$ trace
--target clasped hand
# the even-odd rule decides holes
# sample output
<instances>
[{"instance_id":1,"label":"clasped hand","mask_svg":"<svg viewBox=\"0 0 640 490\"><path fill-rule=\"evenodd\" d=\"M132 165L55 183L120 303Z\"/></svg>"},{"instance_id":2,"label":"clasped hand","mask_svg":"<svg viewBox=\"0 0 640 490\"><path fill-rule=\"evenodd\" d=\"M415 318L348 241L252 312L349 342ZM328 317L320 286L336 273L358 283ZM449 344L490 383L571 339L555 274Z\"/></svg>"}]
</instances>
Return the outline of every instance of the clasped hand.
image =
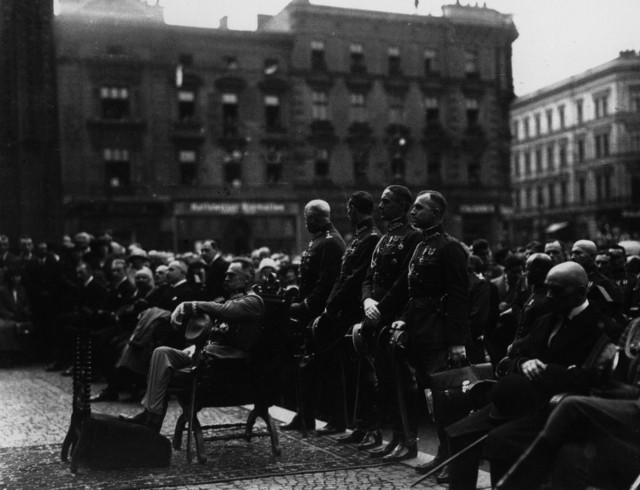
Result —
<instances>
[{"instance_id":1,"label":"clasped hand","mask_svg":"<svg viewBox=\"0 0 640 490\"><path fill-rule=\"evenodd\" d=\"M381 314L377 306L379 302L370 298L366 298L363 303L365 316L373 325L377 325L381 319Z\"/></svg>"},{"instance_id":2,"label":"clasped hand","mask_svg":"<svg viewBox=\"0 0 640 490\"><path fill-rule=\"evenodd\" d=\"M537 359L531 359L523 363L520 368L523 374L530 380L535 380L540 378L547 365L541 361Z\"/></svg>"}]
</instances>

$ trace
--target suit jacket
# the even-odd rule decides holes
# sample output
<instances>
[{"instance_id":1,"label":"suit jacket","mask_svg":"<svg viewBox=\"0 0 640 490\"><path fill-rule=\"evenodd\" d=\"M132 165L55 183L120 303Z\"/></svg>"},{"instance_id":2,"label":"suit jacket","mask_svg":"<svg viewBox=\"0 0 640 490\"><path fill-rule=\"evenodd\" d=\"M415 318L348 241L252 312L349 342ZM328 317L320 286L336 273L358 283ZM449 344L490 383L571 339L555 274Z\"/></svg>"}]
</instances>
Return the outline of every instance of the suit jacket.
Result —
<instances>
[{"instance_id":1,"label":"suit jacket","mask_svg":"<svg viewBox=\"0 0 640 490\"><path fill-rule=\"evenodd\" d=\"M219 297L227 297L227 294L223 286L226 272L230 263L227 261L220 255L209 264L206 266L205 287L206 300L213 300Z\"/></svg>"},{"instance_id":2,"label":"suit jacket","mask_svg":"<svg viewBox=\"0 0 640 490\"><path fill-rule=\"evenodd\" d=\"M19 286L16 291L16 297L14 297L13 290L9 287L4 287L0 288L0 319L7 320L17 321L19 322L28 320L30 315L29 304L26 290L23 286Z\"/></svg>"},{"instance_id":3,"label":"suit jacket","mask_svg":"<svg viewBox=\"0 0 640 490\"><path fill-rule=\"evenodd\" d=\"M172 312L181 303L187 301L192 301L197 300L197 293L193 291L192 287L186 281L176 286L170 285L165 289L162 297L159 303L159 307Z\"/></svg>"},{"instance_id":4,"label":"suit jacket","mask_svg":"<svg viewBox=\"0 0 640 490\"><path fill-rule=\"evenodd\" d=\"M130 280L126 279L113 288L109 290L109 295L106 307L110 312L118 312L123 308L133 303L136 295L136 288Z\"/></svg>"}]
</instances>

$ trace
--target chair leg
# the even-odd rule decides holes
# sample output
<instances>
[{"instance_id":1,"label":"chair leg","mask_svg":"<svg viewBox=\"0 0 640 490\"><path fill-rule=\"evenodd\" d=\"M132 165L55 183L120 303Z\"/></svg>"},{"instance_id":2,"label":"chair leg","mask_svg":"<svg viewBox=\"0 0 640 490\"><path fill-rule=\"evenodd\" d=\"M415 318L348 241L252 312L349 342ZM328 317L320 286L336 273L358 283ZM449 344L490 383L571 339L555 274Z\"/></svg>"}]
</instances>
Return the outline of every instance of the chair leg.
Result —
<instances>
[{"instance_id":1,"label":"chair leg","mask_svg":"<svg viewBox=\"0 0 640 490\"><path fill-rule=\"evenodd\" d=\"M281 456L281 449L279 443L279 439L276 425L274 421L269 414L268 408L269 407L265 406L260 408L260 417L265 421L270 438L271 448L274 456Z\"/></svg>"},{"instance_id":2,"label":"chair leg","mask_svg":"<svg viewBox=\"0 0 640 490\"><path fill-rule=\"evenodd\" d=\"M245 426L245 430L244 437L247 442L250 442L252 437L252 431L258 416L260 415L258 408L256 404L249 414Z\"/></svg>"},{"instance_id":3,"label":"chair leg","mask_svg":"<svg viewBox=\"0 0 640 490\"><path fill-rule=\"evenodd\" d=\"M173 443L173 450L180 450L182 441L182 435L186 425L186 420L185 413L183 407L183 411L178 418L176 424L174 432Z\"/></svg>"},{"instance_id":4,"label":"chair leg","mask_svg":"<svg viewBox=\"0 0 640 490\"><path fill-rule=\"evenodd\" d=\"M193 421L193 434L195 439L195 443L197 459L199 464L203 464L208 460L205 453L204 442L204 438L203 434L202 427L196 414L194 414Z\"/></svg>"}]
</instances>

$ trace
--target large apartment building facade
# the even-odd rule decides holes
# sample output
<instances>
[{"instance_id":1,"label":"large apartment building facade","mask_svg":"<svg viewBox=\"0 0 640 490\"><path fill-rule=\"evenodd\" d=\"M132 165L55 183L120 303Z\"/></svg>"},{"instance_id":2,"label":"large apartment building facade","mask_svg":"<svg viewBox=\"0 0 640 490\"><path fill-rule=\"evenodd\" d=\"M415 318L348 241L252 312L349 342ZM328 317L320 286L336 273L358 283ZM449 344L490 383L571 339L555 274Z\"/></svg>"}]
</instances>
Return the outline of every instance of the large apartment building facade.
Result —
<instances>
[{"instance_id":1,"label":"large apartment building facade","mask_svg":"<svg viewBox=\"0 0 640 490\"><path fill-rule=\"evenodd\" d=\"M55 19L66 223L69 229L110 229L121 241L136 240L154 247L192 248L194 241L216 236L225 250L238 253L263 245L291 252L300 251L307 237L301 216L305 202L318 197L331 203L336 225L344 233L349 231L344 206L350 193L361 188L378 197L386 184L401 183L416 191L428 188L440 189L449 199L448 228L467 241L481 236L494 240L502 239L510 211L509 176L509 105L513 97L510 46L518 35L510 16L485 8L456 5L444 6L442 17L395 14L312 5L307 0L295 0L276 16L259 16L257 31L232 31L222 22L218 30L164 25L161 9L135 0L85 2L67 0L69 6Z\"/></svg>"},{"instance_id":2,"label":"large apartment building facade","mask_svg":"<svg viewBox=\"0 0 640 490\"><path fill-rule=\"evenodd\" d=\"M511 120L513 137L511 174L514 209L513 224L514 236L521 242L535 238L557 237L568 240L609 235L640 235L640 53L625 51L612 61L517 99L512 105Z\"/></svg>"}]
</instances>

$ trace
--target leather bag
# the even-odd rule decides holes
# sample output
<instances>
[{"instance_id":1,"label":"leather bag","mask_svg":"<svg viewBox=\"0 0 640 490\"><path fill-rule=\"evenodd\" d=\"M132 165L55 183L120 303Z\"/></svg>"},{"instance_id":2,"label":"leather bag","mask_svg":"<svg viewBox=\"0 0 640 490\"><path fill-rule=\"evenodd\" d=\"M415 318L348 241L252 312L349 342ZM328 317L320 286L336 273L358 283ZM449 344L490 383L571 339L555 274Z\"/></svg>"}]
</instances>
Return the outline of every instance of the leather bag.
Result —
<instances>
[{"instance_id":1,"label":"leather bag","mask_svg":"<svg viewBox=\"0 0 640 490\"><path fill-rule=\"evenodd\" d=\"M435 373L428 376L428 380L432 399L432 415L436 423L446 425L453 423L465 417L473 410L484 403L477 399L478 389L475 394L472 389L478 382L495 379L493 367L490 363L479 364L466 366Z\"/></svg>"}]
</instances>

